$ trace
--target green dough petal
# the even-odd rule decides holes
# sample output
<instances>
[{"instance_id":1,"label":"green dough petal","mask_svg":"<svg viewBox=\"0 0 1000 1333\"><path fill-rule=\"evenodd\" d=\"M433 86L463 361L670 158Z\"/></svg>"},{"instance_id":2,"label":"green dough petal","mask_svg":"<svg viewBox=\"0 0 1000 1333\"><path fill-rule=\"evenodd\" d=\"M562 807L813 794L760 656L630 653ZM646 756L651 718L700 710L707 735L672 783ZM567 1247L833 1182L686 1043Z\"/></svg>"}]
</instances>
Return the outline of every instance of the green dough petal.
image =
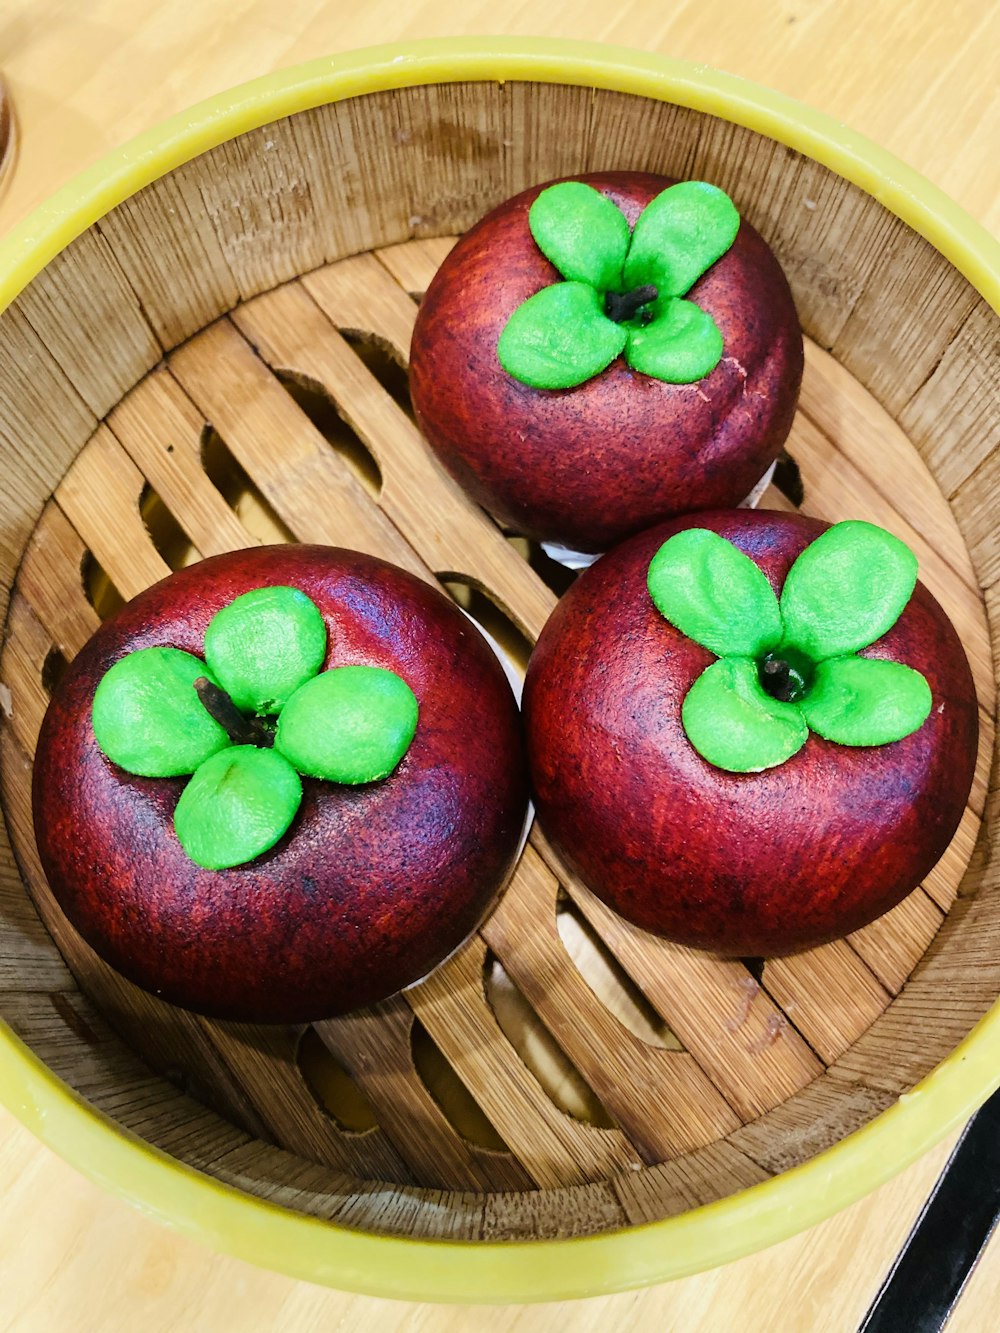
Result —
<instances>
[{"instance_id":1,"label":"green dough petal","mask_svg":"<svg viewBox=\"0 0 1000 1333\"><path fill-rule=\"evenodd\" d=\"M361 784L384 778L395 769L413 740L418 718L418 703L411 689L394 671L368 666L348 666L330 669L303 685L293 696L280 717L274 745L301 773L345 784Z\"/></svg>"},{"instance_id":2,"label":"green dough petal","mask_svg":"<svg viewBox=\"0 0 1000 1333\"><path fill-rule=\"evenodd\" d=\"M626 361L633 370L676 384L692 383L705 377L719 364L723 349L722 336L712 317L693 303L678 299L669 299L658 314L648 324L630 329L626 350Z\"/></svg>"},{"instance_id":3,"label":"green dough petal","mask_svg":"<svg viewBox=\"0 0 1000 1333\"><path fill-rule=\"evenodd\" d=\"M729 541L706 529L692 528L675 534L660 547L649 566L647 584L652 600L668 621L687 636L719 656L758 657L775 647L781 638L782 625L777 598L761 569Z\"/></svg>"},{"instance_id":4,"label":"green dough petal","mask_svg":"<svg viewBox=\"0 0 1000 1333\"><path fill-rule=\"evenodd\" d=\"M809 545L793 564L786 578L780 601L786 641L817 662L851 653L874 642L892 627L910 599L917 577L917 559L906 545L883 529L862 521L852 520L835 524Z\"/></svg>"},{"instance_id":5,"label":"green dough petal","mask_svg":"<svg viewBox=\"0 0 1000 1333\"><path fill-rule=\"evenodd\" d=\"M551 390L575 387L603 371L624 349L628 331L604 316L602 298L592 286L578 282L566 282L545 287L516 308L501 333L498 344L498 357L504 370L518 380L532 387Z\"/></svg>"},{"instance_id":6,"label":"green dough petal","mask_svg":"<svg viewBox=\"0 0 1000 1333\"><path fill-rule=\"evenodd\" d=\"M709 666L693 684L682 705L682 722L686 733L697 752L715 767L736 773L757 772L780 765L802 748L808 736L808 729L799 706L774 700L760 687L756 663L742 658L723 658Z\"/></svg>"},{"instance_id":7,"label":"green dough petal","mask_svg":"<svg viewBox=\"0 0 1000 1333\"><path fill-rule=\"evenodd\" d=\"M302 788L298 774L284 758L272 750L248 746L234 746L217 753L200 766L180 796L174 815L175 832L188 857L203 868L219 870L247 863L272 848L286 832L301 804Z\"/></svg>"},{"instance_id":8,"label":"green dough petal","mask_svg":"<svg viewBox=\"0 0 1000 1333\"><path fill-rule=\"evenodd\" d=\"M205 635L205 658L218 680L240 710L262 714L279 713L296 689L320 670L326 654L327 632L319 609L303 592L289 586L263 587L240 596L223 608L211 621Z\"/></svg>"},{"instance_id":9,"label":"green dough petal","mask_svg":"<svg viewBox=\"0 0 1000 1333\"><path fill-rule=\"evenodd\" d=\"M624 270L624 286L630 289L649 283L656 285L661 296L684 296L698 278L731 247L739 227L739 214L729 197L720 189L704 182L688 181L667 188L648 204L637 220Z\"/></svg>"},{"instance_id":10,"label":"green dough petal","mask_svg":"<svg viewBox=\"0 0 1000 1333\"><path fill-rule=\"evenodd\" d=\"M194 688L194 681L203 676L216 683L205 663L184 651L170 647L153 647L134 651L112 666L99 682L92 705L92 722L97 743L107 758L131 774L148 777L169 777L189 774L212 755L231 743L225 730L207 713Z\"/></svg>"},{"instance_id":11,"label":"green dough petal","mask_svg":"<svg viewBox=\"0 0 1000 1333\"><path fill-rule=\"evenodd\" d=\"M529 208L529 226L533 237L544 254L567 280L587 283L601 290L617 288L621 281L622 269L630 243L630 229L625 216L613 202L594 188L581 182L563 182L543 190Z\"/></svg>"},{"instance_id":12,"label":"green dough petal","mask_svg":"<svg viewBox=\"0 0 1000 1333\"><path fill-rule=\"evenodd\" d=\"M932 704L931 690L923 674L909 667L895 662L855 657L829 659L819 664L809 692L799 705L811 730L828 740L847 746L875 746L894 742L916 731L928 717Z\"/></svg>"}]
</instances>

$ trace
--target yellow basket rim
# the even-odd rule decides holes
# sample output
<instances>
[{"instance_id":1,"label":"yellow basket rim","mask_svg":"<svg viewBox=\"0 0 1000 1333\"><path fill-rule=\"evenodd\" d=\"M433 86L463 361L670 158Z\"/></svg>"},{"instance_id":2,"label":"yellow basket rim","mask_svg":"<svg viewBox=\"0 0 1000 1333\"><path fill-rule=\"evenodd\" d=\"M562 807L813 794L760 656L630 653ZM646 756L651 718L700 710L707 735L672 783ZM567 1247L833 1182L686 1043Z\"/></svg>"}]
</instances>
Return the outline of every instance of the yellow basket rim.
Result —
<instances>
[{"instance_id":1,"label":"yellow basket rim","mask_svg":"<svg viewBox=\"0 0 1000 1333\"><path fill-rule=\"evenodd\" d=\"M715 1203L660 1221L580 1238L515 1242L421 1240L367 1233L288 1210L237 1190L181 1163L115 1123L60 1080L4 1023L0 1022L0 1099L43 1142L100 1186L126 1199L145 1213L212 1247L293 1277L381 1297L471 1303L548 1301L606 1294L678 1278L737 1259L807 1228L868 1193L905 1167L967 1118L1000 1084L1000 1003L925 1079L867 1125L807 1162ZM7 307L40 270L96 220L151 181L226 140L316 105L405 86L472 81L528 81L595 87L667 101L746 126L812 158L869 193L938 249L998 311L1000 307L1000 244L946 195L893 155L822 113L742 78L691 63L612 46L563 40L495 37L440 39L368 48L278 71L213 97L131 140L54 194L0 242L0 311Z\"/></svg>"}]
</instances>

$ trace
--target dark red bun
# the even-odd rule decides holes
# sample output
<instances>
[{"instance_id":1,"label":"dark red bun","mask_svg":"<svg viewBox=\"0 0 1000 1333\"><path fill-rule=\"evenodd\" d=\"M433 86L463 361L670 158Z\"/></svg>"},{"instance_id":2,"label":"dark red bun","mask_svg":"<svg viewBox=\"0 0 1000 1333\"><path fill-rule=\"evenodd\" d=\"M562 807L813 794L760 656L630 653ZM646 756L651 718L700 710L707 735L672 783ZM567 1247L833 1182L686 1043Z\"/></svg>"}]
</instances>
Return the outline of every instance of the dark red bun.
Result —
<instances>
[{"instance_id":1,"label":"dark red bun","mask_svg":"<svg viewBox=\"0 0 1000 1333\"><path fill-rule=\"evenodd\" d=\"M960 640L941 607L920 583L895 626L861 655L899 661L923 672L932 690L932 713L915 733L889 745L861 749L835 745L811 733L798 755L761 773L735 774L713 767L694 750L682 728L680 712L686 692L714 656L665 621L646 592L646 575L651 558L670 534L696 525L717 531L757 561L778 593L794 559L827 525L801 516L757 511L712 512L660 526L621 545L586 572L562 599L543 631L530 663L523 702L539 818L550 839L588 886L614 909L641 927L683 943L738 956L780 955L850 933L894 906L919 883L944 852L962 817L976 762L978 718L974 684Z\"/></svg>"},{"instance_id":2,"label":"dark red bun","mask_svg":"<svg viewBox=\"0 0 1000 1333\"><path fill-rule=\"evenodd\" d=\"M35 830L42 862L53 891L70 920L107 961L138 984L182 1006L221 1017L260 1021L303 1021L338 1014L381 999L425 975L477 926L509 871L520 837L528 796L518 709L502 668L479 632L442 593L410 574L367 555L327 548L289 545L236 552L203 561L146 590L100 628L61 680L41 730L34 769ZM275 584L299 587L318 605L328 628L328 666L368 664L398 671L417 696L420 710L416 736L398 768L386 780L352 788L303 778L304 801L289 831L273 850L246 865L222 872L202 869L187 858L173 830L173 811L186 779L142 779L118 769L98 749L90 719L97 682L114 662L137 648L167 644L201 656L206 625L222 606L251 588Z\"/></svg>"},{"instance_id":3,"label":"dark red bun","mask_svg":"<svg viewBox=\"0 0 1000 1333\"><path fill-rule=\"evenodd\" d=\"M543 186L539 185L509 200L482 219L457 244L435 276L418 312L411 348L410 389L419 425L447 468L480 504L517 533L590 551L602 550L659 520L680 513L740 503L778 455L790 429L803 373L802 339L789 287L775 256L757 232L744 220L731 249L694 285L688 298L712 314L724 340L723 360L703 381L674 386L630 370L620 357L601 375L572 390L546 391L524 386L501 369L496 350L499 336L513 310L530 295L561 277L536 246L528 227L528 208ZM641 173L607 173L578 177L611 197L633 224L642 208L673 181Z\"/></svg>"}]
</instances>

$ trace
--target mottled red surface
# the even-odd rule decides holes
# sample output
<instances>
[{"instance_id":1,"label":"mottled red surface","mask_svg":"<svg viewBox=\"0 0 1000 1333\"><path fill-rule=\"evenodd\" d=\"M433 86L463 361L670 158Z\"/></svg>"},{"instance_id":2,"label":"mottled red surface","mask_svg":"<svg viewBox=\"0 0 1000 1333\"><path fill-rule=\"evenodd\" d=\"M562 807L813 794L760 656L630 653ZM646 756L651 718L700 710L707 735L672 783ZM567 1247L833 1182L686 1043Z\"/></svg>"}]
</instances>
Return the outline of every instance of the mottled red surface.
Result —
<instances>
[{"instance_id":1,"label":"mottled red surface","mask_svg":"<svg viewBox=\"0 0 1000 1333\"><path fill-rule=\"evenodd\" d=\"M265 1021L295 1021L334 1015L387 996L430 970L467 936L487 910L510 866L523 823L527 784L517 708L502 668L474 626L437 590L384 562L352 552L317 547L283 546L234 553L204 561L150 588L100 629L62 679L42 727L34 770L35 829L46 875L65 912L95 949L127 977L181 1005L218 1016ZM127 651L166 644L200 655L206 626L217 610L244 591L271 584L291 584L305 591L322 611L329 633L328 666L361 663L391 668L404 678L418 697L420 713L416 737L398 769L384 781L353 789L304 778L304 800L290 831L272 851L245 866L223 871L202 870L187 859L173 831L173 809L186 779L142 779L127 775L100 754L89 719L94 690L103 673Z\"/></svg>"},{"instance_id":2,"label":"mottled red surface","mask_svg":"<svg viewBox=\"0 0 1000 1333\"><path fill-rule=\"evenodd\" d=\"M802 750L782 766L757 774L735 775L712 767L695 752L683 733L679 710L689 687L714 656L671 626L656 610L645 587L647 567L663 540L685 526L704 526L722 534L759 563L778 593L795 556L827 525L797 515L729 510L671 522L628 541L588 570L563 598L544 629L529 667L524 703L530 761L542 826L592 890L633 923L682 943L740 956L768 956L811 946L852 931L889 909L917 885L944 852L961 818L974 770L978 721L973 681L961 644L943 610L921 584L895 626L862 655L899 661L921 670L932 687L932 714L916 733L888 746L848 749L811 734Z\"/></svg>"},{"instance_id":3,"label":"mottled red surface","mask_svg":"<svg viewBox=\"0 0 1000 1333\"><path fill-rule=\"evenodd\" d=\"M527 221L528 207L544 186L539 185L504 203L468 231L441 266L420 306L411 347L410 390L419 425L446 466L478 502L516 532L583 550L602 550L660 519L695 510L739 504L777 456L792 424L801 379L803 358L801 334L787 281L769 248L749 223L742 222L734 245L693 287L688 298L711 313L724 338L723 359L712 373L694 385L672 385L630 370L620 357L601 375L572 390L546 391L523 386L500 368L496 341L513 310L530 295L561 278L532 240ZM633 224L641 209L671 181L639 172L580 176L613 200Z\"/></svg>"}]
</instances>

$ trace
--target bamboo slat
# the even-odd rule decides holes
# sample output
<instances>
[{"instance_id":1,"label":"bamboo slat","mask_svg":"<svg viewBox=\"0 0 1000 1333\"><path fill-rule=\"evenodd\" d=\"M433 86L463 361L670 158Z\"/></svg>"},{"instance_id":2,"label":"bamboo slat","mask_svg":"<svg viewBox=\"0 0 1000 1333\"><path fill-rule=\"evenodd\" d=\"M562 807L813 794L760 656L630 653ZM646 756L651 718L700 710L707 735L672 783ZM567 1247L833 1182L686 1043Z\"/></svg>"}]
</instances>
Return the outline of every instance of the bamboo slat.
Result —
<instances>
[{"instance_id":1,"label":"bamboo slat","mask_svg":"<svg viewBox=\"0 0 1000 1333\"><path fill-rule=\"evenodd\" d=\"M978 299L954 338L945 345L941 354L899 415L899 424L910 436L927 437L929 443L924 455L946 497L955 498L961 492L985 498L989 494L982 485L997 470L996 443L1000 435L1000 411L995 396L996 317L986 301ZM976 554L970 529L961 506L956 504L956 514L974 559ZM987 568L976 568L983 582L992 581ZM947 431L942 431L942 412L947 412ZM980 484L970 487L969 482L978 473ZM996 569L996 551L990 553Z\"/></svg>"},{"instance_id":2,"label":"bamboo slat","mask_svg":"<svg viewBox=\"0 0 1000 1333\"><path fill-rule=\"evenodd\" d=\"M722 960L651 937L612 912L560 863L540 827L535 827L531 842L540 849L586 917L626 971L743 1119L752 1119L781 1102L819 1074L823 1066L742 963Z\"/></svg>"},{"instance_id":3,"label":"bamboo slat","mask_svg":"<svg viewBox=\"0 0 1000 1333\"><path fill-rule=\"evenodd\" d=\"M530 846L523 854L514 879L481 933L531 1005L613 1118L622 1127L647 1161L654 1163L696 1145L708 1130L714 1140L739 1123L711 1082L687 1053L650 1048L610 1015L571 964L556 930L558 882Z\"/></svg>"},{"instance_id":4,"label":"bamboo slat","mask_svg":"<svg viewBox=\"0 0 1000 1333\"><path fill-rule=\"evenodd\" d=\"M748 1188L767 1179L770 1173L729 1143L720 1142L689 1154L675 1162L664 1163L643 1172L635 1172L617 1177L613 1182L615 1191L633 1224L651 1221L662 1215L665 1198L671 1212L678 1212L712 1202L729 1194L735 1188Z\"/></svg>"},{"instance_id":5,"label":"bamboo slat","mask_svg":"<svg viewBox=\"0 0 1000 1333\"><path fill-rule=\"evenodd\" d=\"M901 493L906 495L906 521L924 537L926 544L972 587L976 587L975 575L964 540L942 490L935 482L925 460L917 453L901 426L832 355L807 339L806 362L800 398L800 413L830 440L835 440L838 451L890 505Z\"/></svg>"},{"instance_id":6,"label":"bamboo slat","mask_svg":"<svg viewBox=\"0 0 1000 1333\"><path fill-rule=\"evenodd\" d=\"M118 264L111 248L96 229L84 233L53 260L21 299L21 312L61 367L96 419L103 417L142 374L158 362L163 352L142 310L137 297ZM69 293L85 285L90 298L81 309Z\"/></svg>"},{"instance_id":7,"label":"bamboo slat","mask_svg":"<svg viewBox=\"0 0 1000 1333\"><path fill-rule=\"evenodd\" d=\"M129 599L170 573L170 569L156 549L140 512L146 481L114 439L107 427L101 426L55 492L57 503L124 598Z\"/></svg>"},{"instance_id":8,"label":"bamboo slat","mask_svg":"<svg viewBox=\"0 0 1000 1333\"><path fill-rule=\"evenodd\" d=\"M886 1007L889 996L861 958L845 940L837 940L804 953L768 960L764 969L763 985L785 1014L826 1064L831 1064L870 1026Z\"/></svg>"},{"instance_id":9,"label":"bamboo slat","mask_svg":"<svg viewBox=\"0 0 1000 1333\"><path fill-rule=\"evenodd\" d=\"M107 425L192 541L207 556L255 544L253 538L215 487L204 485L204 446L208 424L167 371L161 369L146 377L110 414Z\"/></svg>"},{"instance_id":10,"label":"bamboo slat","mask_svg":"<svg viewBox=\"0 0 1000 1333\"><path fill-rule=\"evenodd\" d=\"M637 1151L619 1129L606 1130L581 1124L554 1107L504 1036L483 994L484 944L475 936L444 966L405 996L460 1078L476 1098L500 1135L542 1189L604 1179L617 1171L638 1164ZM484 1079L481 1051L491 1049L490 1076Z\"/></svg>"},{"instance_id":11,"label":"bamboo slat","mask_svg":"<svg viewBox=\"0 0 1000 1333\"><path fill-rule=\"evenodd\" d=\"M484 1150L464 1138L418 1074L413 1055L414 1012L399 998L394 998L360 1014L316 1024L317 1033L366 1094L378 1119L418 1182L449 1188L478 1190L531 1188L532 1178L509 1153Z\"/></svg>"},{"instance_id":12,"label":"bamboo slat","mask_svg":"<svg viewBox=\"0 0 1000 1333\"><path fill-rule=\"evenodd\" d=\"M260 298L237 311L233 318L271 364L299 371L327 391L340 412L377 458L384 478L380 498L381 508L434 571L443 577L463 576L484 588L520 622L520 628L534 640L554 606L554 597L488 518L434 460L417 429L304 292L292 285ZM374 261L361 269L360 257L314 275L307 288L331 318L388 342L405 364L415 307ZM365 300L365 282L374 287L376 299L369 314ZM349 269L346 282L336 276L342 267ZM385 287L395 287L395 299L390 302Z\"/></svg>"},{"instance_id":13,"label":"bamboo slat","mask_svg":"<svg viewBox=\"0 0 1000 1333\"><path fill-rule=\"evenodd\" d=\"M224 319L172 354L169 368L219 432L223 439L300 541L343 546L382 556L426 578L429 573L381 512L370 503L362 485L229 322Z\"/></svg>"},{"instance_id":14,"label":"bamboo slat","mask_svg":"<svg viewBox=\"0 0 1000 1333\"><path fill-rule=\"evenodd\" d=\"M54 644L70 661L100 625L100 618L87 598L84 589L84 566L89 554L88 548L57 505L50 501L44 512L44 519L35 530L22 565L19 585L25 601L32 606Z\"/></svg>"}]
</instances>

